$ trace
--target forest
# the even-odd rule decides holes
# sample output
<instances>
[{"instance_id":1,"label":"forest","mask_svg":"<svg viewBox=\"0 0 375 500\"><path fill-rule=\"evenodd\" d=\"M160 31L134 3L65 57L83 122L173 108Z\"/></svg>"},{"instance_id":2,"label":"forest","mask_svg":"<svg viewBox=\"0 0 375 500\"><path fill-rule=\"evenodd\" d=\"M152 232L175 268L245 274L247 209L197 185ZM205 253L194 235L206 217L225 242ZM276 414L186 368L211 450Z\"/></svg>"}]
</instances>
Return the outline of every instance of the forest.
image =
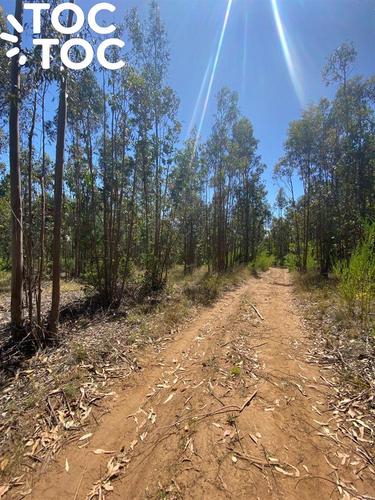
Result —
<instances>
[{"instance_id":1,"label":"forest","mask_svg":"<svg viewBox=\"0 0 375 500\"><path fill-rule=\"evenodd\" d=\"M258 281L261 291L263 276L288 270L287 275L275 274L272 284L292 276L284 285L304 289L299 293L308 300L340 304L340 322L361 340L361 353L344 354L343 369L358 355L364 358L363 399L373 392L375 267L375 76L365 77L355 73L357 50L351 42L343 42L326 60L321 77L333 96L307 106L285 132L283 152L276 165L265 165L251 118L241 113L238 92L225 86L216 94L216 108L209 135L203 139L195 126L185 141L179 119L180 98L167 82L171 56L167 32L156 0L151 0L146 17L134 9L129 10L115 35L127 40L125 49L111 48L109 60L124 59L124 68L114 71L93 64L80 71L62 66L56 47L51 48L51 68L40 69L40 47L22 43L26 33L15 33L19 50L28 60L21 67L18 56L9 60L6 54L12 45L8 40L0 42L0 281L2 301L1 384L3 389L28 360L58 350L72 323L87 317L84 329L91 321L107 321L108 315L127 318L140 307L144 316L179 307L184 299L171 290L180 283L189 301L186 309L214 303L223 294L241 279ZM53 32L46 12L42 10L40 38L57 38L64 43L71 35ZM268 196L264 173L271 168L278 191L274 202ZM0 463L1 471L6 469L15 445L13 436ZM80 293L66 305L61 291L71 284ZM114 477L107 474L90 498L99 498ZM88 363L86 351L75 344L75 365ZM14 16L22 25L25 2L16 0ZM60 426L57 408L46 397L53 424ZM110 341L130 343L131 333L126 330ZM231 382L242 372L244 363L229 368ZM266 320L255 301L250 307L258 322ZM8 31L6 13L0 9L0 32ZM83 59L79 46L69 53L74 62ZM337 479L338 486L354 497L354 490ZM81 35L97 45L89 31ZM232 466L242 457L232 453ZM68 27L74 22L70 13L65 21ZM369 454L367 458L370 473L374 463ZM116 462L122 471L127 460ZM366 423L362 441L368 439ZM285 493L279 498L295 498ZM230 429L239 429L228 421ZM132 498L129 492L121 498Z\"/></svg>"},{"instance_id":2,"label":"forest","mask_svg":"<svg viewBox=\"0 0 375 500\"><path fill-rule=\"evenodd\" d=\"M131 51L125 54L126 68L117 72L103 70L99 73L92 69L60 74L57 64L48 71L41 71L37 64L28 63L20 75L15 59L10 69L3 49L1 74L3 79L1 102L2 117L6 121L10 107L9 134L10 169L2 169L2 223L4 230L1 246L3 270L9 270L12 262L12 324L16 330L38 327L46 332L57 331L59 311L59 283L62 276L78 279L93 285L103 303L109 305L120 304L127 283L135 273L140 276L145 294L162 289L172 264L182 263L186 273L204 264L213 272L224 272L238 262L248 263L254 259L265 235L265 226L270 214L261 177L264 167L257 152L257 143L250 120L239 113L237 93L224 87L217 97L217 111L212 132L206 143L201 143L196 131L179 148L178 95L166 84L169 56L167 37L156 3L151 3L148 20L141 22L135 10L128 14L124 28L131 43ZM52 279L53 285L48 322L41 312L44 279ZM55 117L46 117L46 109L54 92L59 95ZM10 214L13 214L11 253L8 238ZM54 159L49 153L52 143L57 151Z\"/></svg>"}]
</instances>

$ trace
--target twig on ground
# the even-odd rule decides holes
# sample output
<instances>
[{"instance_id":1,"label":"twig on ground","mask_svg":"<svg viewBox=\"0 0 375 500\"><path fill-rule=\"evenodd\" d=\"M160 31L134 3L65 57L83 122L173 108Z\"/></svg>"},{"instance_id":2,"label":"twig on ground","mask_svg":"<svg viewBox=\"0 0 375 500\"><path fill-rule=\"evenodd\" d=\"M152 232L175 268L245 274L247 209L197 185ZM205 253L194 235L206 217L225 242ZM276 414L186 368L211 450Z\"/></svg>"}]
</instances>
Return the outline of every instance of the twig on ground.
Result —
<instances>
[{"instance_id":1,"label":"twig on ground","mask_svg":"<svg viewBox=\"0 0 375 500\"><path fill-rule=\"evenodd\" d=\"M250 304L253 309L261 320L264 320L264 317L263 317L255 306L256 305Z\"/></svg>"}]
</instances>

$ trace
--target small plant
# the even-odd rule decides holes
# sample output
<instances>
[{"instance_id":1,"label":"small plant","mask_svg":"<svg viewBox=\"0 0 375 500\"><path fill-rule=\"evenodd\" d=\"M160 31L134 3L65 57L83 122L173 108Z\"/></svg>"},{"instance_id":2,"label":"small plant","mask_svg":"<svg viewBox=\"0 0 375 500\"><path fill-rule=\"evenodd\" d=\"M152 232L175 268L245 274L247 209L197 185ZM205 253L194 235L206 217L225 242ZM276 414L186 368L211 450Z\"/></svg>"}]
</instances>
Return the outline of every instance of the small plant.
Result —
<instances>
[{"instance_id":1,"label":"small plant","mask_svg":"<svg viewBox=\"0 0 375 500\"><path fill-rule=\"evenodd\" d=\"M72 354L74 361L78 364L87 360L89 356L86 350L83 346L78 345L76 346L75 346L72 352Z\"/></svg>"},{"instance_id":2,"label":"small plant","mask_svg":"<svg viewBox=\"0 0 375 500\"><path fill-rule=\"evenodd\" d=\"M295 253L291 252L289 252L286 256L284 262L290 272L298 270L297 269L297 256Z\"/></svg>"},{"instance_id":3,"label":"small plant","mask_svg":"<svg viewBox=\"0 0 375 500\"><path fill-rule=\"evenodd\" d=\"M253 260L252 266L255 270L266 271L275 263L275 259L273 255L269 255L266 251L261 251L257 256L254 261Z\"/></svg>"},{"instance_id":4,"label":"small plant","mask_svg":"<svg viewBox=\"0 0 375 500\"><path fill-rule=\"evenodd\" d=\"M78 382L79 381L73 381L64 386L64 392L68 400L71 401L75 400L79 395L80 391L80 386Z\"/></svg>"},{"instance_id":5,"label":"small plant","mask_svg":"<svg viewBox=\"0 0 375 500\"><path fill-rule=\"evenodd\" d=\"M208 305L215 301L218 298L220 290L220 285L218 277L213 275L208 275L198 283L188 286L184 290L184 292L191 301L197 304Z\"/></svg>"},{"instance_id":6,"label":"small plant","mask_svg":"<svg viewBox=\"0 0 375 500\"><path fill-rule=\"evenodd\" d=\"M366 224L362 241L358 244L349 261L337 263L334 270L336 275L339 279L338 291L345 302L349 311L353 315L358 314L362 321L367 321L375 300L375 223L370 224Z\"/></svg>"},{"instance_id":7,"label":"small plant","mask_svg":"<svg viewBox=\"0 0 375 500\"><path fill-rule=\"evenodd\" d=\"M0 269L0 293L7 293L10 291L11 279L10 272L1 268ZM0 267L2 266L1 259L0 260Z\"/></svg>"},{"instance_id":8,"label":"small plant","mask_svg":"<svg viewBox=\"0 0 375 500\"><path fill-rule=\"evenodd\" d=\"M236 422L236 417L232 414L228 414L227 418L226 420L228 425L233 426L235 426Z\"/></svg>"},{"instance_id":9,"label":"small plant","mask_svg":"<svg viewBox=\"0 0 375 500\"><path fill-rule=\"evenodd\" d=\"M241 374L241 368L237 366L233 366L230 370L230 375L234 377L240 376Z\"/></svg>"}]
</instances>

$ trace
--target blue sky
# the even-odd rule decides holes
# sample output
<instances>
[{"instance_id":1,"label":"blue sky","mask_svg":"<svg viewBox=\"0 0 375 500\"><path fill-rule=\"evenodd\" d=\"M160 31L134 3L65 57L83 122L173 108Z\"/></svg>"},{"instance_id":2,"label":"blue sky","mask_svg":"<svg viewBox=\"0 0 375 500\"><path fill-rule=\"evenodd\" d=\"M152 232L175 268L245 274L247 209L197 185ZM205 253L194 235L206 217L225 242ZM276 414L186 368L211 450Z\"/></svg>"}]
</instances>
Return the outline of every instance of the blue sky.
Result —
<instances>
[{"instance_id":1,"label":"blue sky","mask_svg":"<svg viewBox=\"0 0 375 500\"><path fill-rule=\"evenodd\" d=\"M267 169L265 177L271 203L277 188L272 181L272 168L282 153L282 147L289 121L299 117L303 106L316 101L323 96L331 96L334 89L325 87L321 78L321 71L327 57L343 41L352 41L358 52L355 73L367 75L375 74L375 0L159 0L162 17L166 25L170 42L171 56L169 83L176 91L181 100L179 118L184 126L182 139L186 136L192 123L199 125L202 119L202 139L206 138L209 133L215 108L215 95L224 84L239 92L241 112L251 119L259 145L259 150ZM110 0L117 8L115 19L119 19L130 7L137 6L143 15L147 10L148 0ZM7 0L2 3L7 13L14 11L14 1ZM95 1L77 0L76 3L85 9L95 4ZM203 120L202 115L210 81L213 85L207 102L207 109ZM216 56L217 60L216 72L211 74ZM217 53L220 36L222 40L221 52ZM225 34L223 28L226 13L227 19Z\"/></svg>"}]
</instances>

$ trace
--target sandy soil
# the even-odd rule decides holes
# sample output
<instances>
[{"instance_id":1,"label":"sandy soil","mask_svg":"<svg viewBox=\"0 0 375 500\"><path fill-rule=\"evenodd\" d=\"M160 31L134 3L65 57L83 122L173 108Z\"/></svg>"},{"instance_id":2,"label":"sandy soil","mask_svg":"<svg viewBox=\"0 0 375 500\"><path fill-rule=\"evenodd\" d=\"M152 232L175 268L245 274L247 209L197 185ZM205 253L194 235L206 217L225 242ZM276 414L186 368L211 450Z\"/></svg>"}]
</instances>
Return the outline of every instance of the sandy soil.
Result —
<instances>
[{"instance_id":1,"label":"sandy soil","mask_svg":"<svg viewBox=\"0 0 375 500\"><path fill-rule=\"evenodd\" d=\"M174 340L158 355L149 350L139 360L142 370L125 379L119 388L112 408L89 439L69 444L36 480L30 497L34 499L82 499L91 494L93 499L103 494L119 499L167 498L202 499L240 498L253 499L300 499L363 498L374 493L375 485L369 470L365 468L355 443L341 436L336 426L335 414L328 408L327 399L332 390L326 382L332 374L309 359L310 342L295 304L289 275L286 270L272 269L258 279L252 278L233 291L229 292L211 308L205 310L176 336Z\"/></svg>"}]
</instances>

